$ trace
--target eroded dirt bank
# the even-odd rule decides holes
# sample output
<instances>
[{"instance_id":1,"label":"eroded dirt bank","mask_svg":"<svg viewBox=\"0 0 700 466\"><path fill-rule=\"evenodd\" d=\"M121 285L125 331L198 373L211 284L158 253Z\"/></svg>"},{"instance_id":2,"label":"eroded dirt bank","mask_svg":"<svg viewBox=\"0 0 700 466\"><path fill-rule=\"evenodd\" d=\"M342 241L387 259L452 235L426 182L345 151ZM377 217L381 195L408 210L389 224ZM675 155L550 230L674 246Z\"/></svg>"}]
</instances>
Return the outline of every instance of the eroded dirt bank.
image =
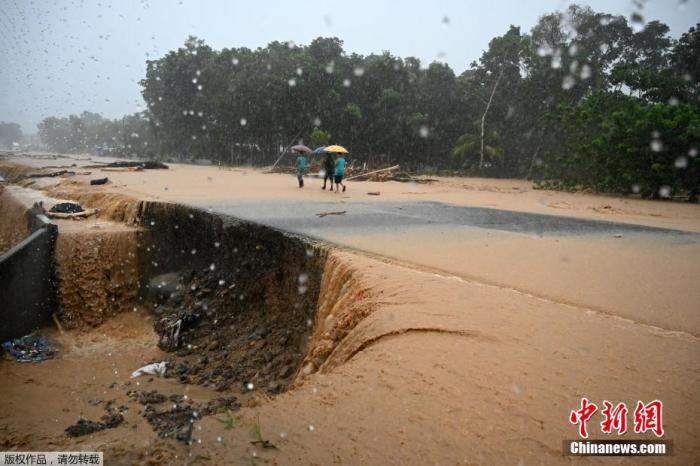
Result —
<instances>
[{"instance_id":1,"label":"eroded dirt bank","mask_svg":"<svg viewBox=\"0 0 700 466\"><path fill-rule=\"evenodd\" d=\"M221 391L231 388L246 391L258 387L271 393L277 393L285 389L297 373L308 346L314 323L323 267L326 255L323 249L307 240L263 227L177 205L149 202L142 205L140 220L148 229L140 239L140 271L152 295L160 295L153 304L157 318L156 329L161 336L160 347L173 351L172 362L174 375L183 382L207 384Z\"/></svg>"}]
</instances>

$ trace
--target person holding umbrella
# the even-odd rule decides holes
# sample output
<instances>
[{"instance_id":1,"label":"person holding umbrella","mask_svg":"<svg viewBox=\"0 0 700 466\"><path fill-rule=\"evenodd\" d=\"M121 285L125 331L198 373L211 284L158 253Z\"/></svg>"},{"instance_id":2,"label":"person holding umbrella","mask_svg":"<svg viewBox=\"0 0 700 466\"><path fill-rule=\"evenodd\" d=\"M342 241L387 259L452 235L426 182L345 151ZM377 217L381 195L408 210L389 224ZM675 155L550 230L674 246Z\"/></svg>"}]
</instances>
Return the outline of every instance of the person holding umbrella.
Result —
<instances>
[{"instance_id":1,"label":"person holding umbrella","mask_svg":"<svg viewBox=\"0 0 700 466\"><path fill-rule=\"evenodd\" d=\"M322 189L326 190L326 181L329 180L330 182L330 191L333 191L334 177L335 166L335 162L331 153L326 152L326 157L323 164L325 173L324 178Z\"/></svg>"},{"instance_id":2,"label":"person holding umbrella","mask_svg":"<svg viewBox=\"0 0 700 466\"><path fill-rule=\"evenodd\" d=\"M326 152L338 154L335 162L334 179L336 186L336 192L340 191L339 190L339 186L342 186L344 193L346 190L346 186L342 182L343 176L345 172L346 163L344 155L348 153L347 149L341 146L337 145L326 147Z\"/></svg>"},{"instance_id":3,"label":"person holding umbrella","mask_svg":"<svg viewBox=\"0 0 700 466\"><path fill-rule=\"evenodd\" d=\"M307 163L306 154L313 152L307 146L301 145L292 146L292 150L298 154L296 161L297 179L298 177L299 188L304 188L304 180L303 178Z\"/></svg>"},{"instance_id":4,"label":"person holding umbrella","mask_svg":"<svg viewBox=\"0 0 700 466\"><path fill-rule=\"evenodd\" d=\"M328 180L330 180L331 187L330 188L332 192L333 188L333 179L334 175L335 163L333 158L331 154L325 150L327 148L324 146L320 146L313 150L312 155L320 155L325 154L325 159L322 166L324 174L324 177L322 189L326 190L326 185Z\"/></svg>"}]
</instances>

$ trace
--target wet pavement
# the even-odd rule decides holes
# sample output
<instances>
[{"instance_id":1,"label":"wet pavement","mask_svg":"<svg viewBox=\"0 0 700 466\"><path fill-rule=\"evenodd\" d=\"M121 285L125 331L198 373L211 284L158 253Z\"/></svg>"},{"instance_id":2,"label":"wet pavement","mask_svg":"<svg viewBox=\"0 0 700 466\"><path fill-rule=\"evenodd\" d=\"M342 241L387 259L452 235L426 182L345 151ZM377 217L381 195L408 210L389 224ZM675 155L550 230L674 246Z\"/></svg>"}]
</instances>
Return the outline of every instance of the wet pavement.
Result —
<instances>
[{"instance_id":1,"label":"wet pavement","mask_svg":"<svg viewBox=\"0 0 700 466\"><path fill-rule=\"evenodd\" d=\"M682 231L641 225L512 211L479 207L458 206L437 202L358 202L354 201L316 202L272 201L267 200L224 203L200 203L195 205L217 212L257 222L273 227L322 239L330 239L339 232L354 233L359 230L368 233L389 233L415 227L440 229L455 226L463 226L542 236L601 235L616 235L621 234L665 236L694 242L700 239L700 235ZM332 214L321 217L317 214L344 212L340 215Z\"/></svg>"}]
</instances>

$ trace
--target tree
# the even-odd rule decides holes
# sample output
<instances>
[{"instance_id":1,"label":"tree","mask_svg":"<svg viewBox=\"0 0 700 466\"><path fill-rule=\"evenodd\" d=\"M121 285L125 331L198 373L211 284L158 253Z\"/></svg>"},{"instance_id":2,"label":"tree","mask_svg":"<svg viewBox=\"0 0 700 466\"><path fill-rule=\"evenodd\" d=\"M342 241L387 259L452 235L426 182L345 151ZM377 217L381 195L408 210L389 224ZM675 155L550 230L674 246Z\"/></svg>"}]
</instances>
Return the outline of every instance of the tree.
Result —
<instances>
[{"instance_id":1,"label":"tree","mask_svg":"<svg viewBox=\"0 0 700 466\"><path fill-rule=\"evenodd\" d=\"M315 146L327 146L330 142L330 133L324 131L319 128L314 128L311 134L311 143Z\"/></svg>"},{"instance_id":2,"label":"tree","mask_svg":"<svg viewBox=\"0 0 700 466\"><path fill-rule=\"evenodd\" d=\"M0 122L0 145L4 146L9 148L13 146L13 143L20 143L23 139L23 134L20 125L16 123L6 122Z\"/></svg>"},{"instance_id":3,"label":"tree","mask_svg":"<svg viewBox=\"0 0 700 466\"><path fill-rule=\"evenodd\" d=\"M700 139L700 114L690 106L683 104L674 106L661 103L651 103L619 92L596 92L579 105L561 107L558 115L564 129L566 142L556 154L548 159L545 166L547 185L569 189L585 187L605 192L640 193L643 197L660 198L686 194L690 200L697 201L700 184L700 164L697 158L697 143Z\"/></svg>"}]
</instances>

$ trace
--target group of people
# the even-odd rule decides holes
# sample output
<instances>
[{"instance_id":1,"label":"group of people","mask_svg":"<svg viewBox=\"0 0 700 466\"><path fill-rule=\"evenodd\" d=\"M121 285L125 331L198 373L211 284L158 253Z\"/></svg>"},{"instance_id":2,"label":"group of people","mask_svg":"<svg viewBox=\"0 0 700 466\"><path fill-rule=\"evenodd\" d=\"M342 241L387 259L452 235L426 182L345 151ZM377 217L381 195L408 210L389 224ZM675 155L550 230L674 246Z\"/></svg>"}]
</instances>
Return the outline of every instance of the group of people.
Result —
<instances>
[{"instance_id":1,"label":"group of people","mask_svg":"<svg viewBox=\"0 0 700 466\"><path fill-rule=\"evenodd\" d=\"M346 192L346 187L343 183L343 177L345 173L346 161L343 154L338 154L334 157L332 153L326 152L326 157L323 163L324 179L322 189L326 189L327 183L330 179L330 189L332 192L334 183L338 192L342 185L342 192ZM306 154L299 152L296 161L297 176L300 188L304 187L304 177L307 161Z\"/></svg>"}]
</instances>

